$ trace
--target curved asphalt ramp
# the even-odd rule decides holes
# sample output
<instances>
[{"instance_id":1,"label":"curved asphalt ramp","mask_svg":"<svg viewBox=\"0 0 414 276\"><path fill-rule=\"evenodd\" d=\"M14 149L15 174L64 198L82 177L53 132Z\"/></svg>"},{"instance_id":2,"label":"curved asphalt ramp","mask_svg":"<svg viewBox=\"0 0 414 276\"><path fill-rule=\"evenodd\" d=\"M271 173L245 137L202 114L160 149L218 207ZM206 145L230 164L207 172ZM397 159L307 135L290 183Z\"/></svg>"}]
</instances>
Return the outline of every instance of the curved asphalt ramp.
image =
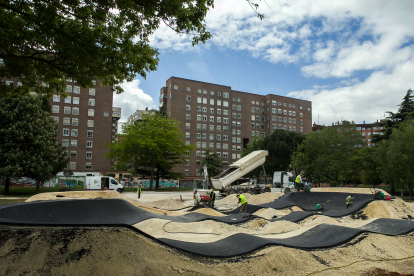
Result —
<instances>
[{"instance_id":1,"label":"curved asphalt ramp","mask_svg":"<svg viewBox=\"0 0 414 276\"><path fill-rule=\"evenodd\" d=\"M373 200L373 194L354 194L355 199L353 207L346 209L346 198L351 194L349 193L321 192L314 193L300 192L296 192L294 193L289 193L272 202L259 205L247 205L247 213L253 213L263 208L283 209L297 206L305 211L316 212L316 204L326 204L322 212L323 215L334 217L339 217L348 215L353 213L364 207ZM239 213L240 207L236 208L238 209L222 213L227 214Z\"/></svg>"},{"instance_id":2,"label":"curved asphalt ramp","mask_svg":"<svg viewBox=\"0 0 414 276\"><path fill-rule=\"evenodd\" d=\"M159 218L182 223L200 221L209 219L226 223L239 223L256 217L248 214L235 214L225 217L215 217L197 213L193 213L178 217L155 214L137 207L122 199L85 199L81 200L49 201L24 203L19 204L0 206L0 224L24 225L69 226L129 226L148 219ZM319 225L297 236L283 239L261 237L245 234L236 234L212 243L194 243L162 238L158 240L162 243L191 253L213 257L229 257L248 253L269 245L279 245L296 248L320 248L334 246L346 242L362 232L370 232L391 235L400 235L414 230L414 221L407 221L392 219L379 219L359 228L351 228L325 224ZM303 212L296 212L291 214L292 220L301 213L310 214Z\"/></svg>"}]
</instances>

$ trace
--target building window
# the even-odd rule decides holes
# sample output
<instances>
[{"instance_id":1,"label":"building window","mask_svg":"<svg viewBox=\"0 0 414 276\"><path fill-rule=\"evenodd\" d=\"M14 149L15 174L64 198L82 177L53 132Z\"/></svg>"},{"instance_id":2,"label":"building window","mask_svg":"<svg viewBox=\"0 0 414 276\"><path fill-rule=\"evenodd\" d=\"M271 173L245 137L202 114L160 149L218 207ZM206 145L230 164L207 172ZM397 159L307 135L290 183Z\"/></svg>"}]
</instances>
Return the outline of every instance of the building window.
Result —
<instances>
[{"instance_id":1,"label":"building window","mask_svg":"<svg viewBox=\"0 0 414 276\"><path fill-rule=\"evenodd\" d=\"M216 143L216 147L217 149L221 149L221 143Z\"/></svg>"},{"instance_id":2,"label":"building window","mask_svg":"<svg viewBox=\"0 0 414 276\"><path fill-rule=\"evenodd\" d=\"M202 142L202 148L206 148L207 147L207 143L206 142ZM203 153L204 153L204 152L203 151Z\"/></svg>"},{"instance_id":3,"label":"building window","mask_svg":"<svg viewBox=\"0 0 414 276\"><path fill-rule=\"evenodd\" d=\"M79 108L77 108L73 107L72 110L72 115L79 115Z\"/></svg>"},{"instance_id":4,"label":"building window","mask_svg":"<svg viewBox=\"0 0 414 276\"><path fill-rule=\"evenodd\" d=\"M95 88L89 88L89 95L91 96L95 96Z\"/></svg>"},{"instance_id":5,"label":"building window","mask_svg":"<svg viewBox=\"0 0 414 276\"><path fill-rule=\"evenodd\" d=\"M88 116L89 116L93 117L94 115L94 109L88 109Z\"/></svg>"},{"instance_id":6,"label":"building window","mask_svg":"<svg viewBox=\"0 0 414 276\"><path fill-rule=\"evenodd\" d=\"M71 114L71 107L66 107L65 105L64 110L64 114Z\"/></svg>"},{"instance_id":7,"label":"building window","mask_svg":"<svg viewBox=\"0 0 414 276\"><path fill-rule=\"evenodd\" d=\"M202 116L202 121L207 121L207 116L205 115Z\"/></svg>"},{"instance_id":8,"label":"building window","mask_svg":"<svg viewBox=\"0 0 414 276\"><path fill-rule=\"evenodd\" d=\"M74 93L79 94L80 94L80 87L79 86L75 86L73 87L74 91L73 89Z\"/></svg>"},{"instance_id":9,"label":"building window","mask_svg":"<svg viewBox=\"0 0 414 276\"><path fill-rule=\"evenodd\" d=\"M86 162L85 164L85 168L88 169L92 169L92 163L90 162Z\"/></svg>"},{"instance_id":10,"label":"building window","mask_svg":"<svg viewBox=\"0 0 414 276\"><path fill-rule=\"evenodd\" d=\"M71 147L77 147L77 140L71 140Z\"/></svg>"},{"instance_id":11,"label":"building window","mask_svg":"<svg viewBox=\"0 0 414 276\"><path fill-rule=\"evenodd\" d=\"M216 140L221 140L221 134L217 134L216 136Z\"/></svg>"},{"instance_id":12,"label":"building window","mask_svg":"<svg viewBox=\"0 0 414 276\"><path fill-rule=\"evenodd\" d=\"M72 126L78 126L78 120L80 119L76 118L72 118Z\"/></svg>"},{"instance_id":13,"label":"building window","mask_svg":"<svg viewBox=\"0 0 414 276\"><path fill-rule=\"evenodd\" d=\"M59 113L59 106L55 105L52 107L52 113Z\"/></svg>"},{"instance_id":14,"label":"building window","mask_svg":"<svg viewBox=\"0 0 414 276\"><path fill-rule=\"evenodd\" d=\"M63 120L63 125L70 125L70 118L64 117Z\"/></svg>"},{"instance_id":15,"label":"building window","mask_svg":"<svg viewBox=\"0 0 414 276\"><path fill-rule=\"evenodd\" d=\"M207 136L206 133L202 133L202 139L206 139Z\"/></svg>"},{"instance_id":16,"label":"building window","mask_svg":"<svg viewBox=\"0 0 414 276\"><path fill-rule=\"evenodd\" d=\"M214 140L214 134L209 134L209 138L210 140Z\"/></svg>"},{"instance_id":17,"label":"building window","mask_svg":"<svg viewBox=\"0 0 414 276\"><path fill-rule=\"evenodd\" d=\"M214 116L210 116L210 122L214 123Z\"/></svg>"},{"instance_id":18,"label":"building window","mask_svg":"<svg viewBox=\"0 0 414 276\"><path fill-rule=\"evenodd\" d=\"M53 102L60 102L60 95L53 95Z\"/></svg>"},{"instance_id":19,"label":"building window","mask_svg":"<svg viewBox=\"0 0 414 276\"><path fill-rule=\"evenodd\" d=\"M303 132L303 127L300 127L300 132Z\"/></svg>"},{"instance_id":20,"label":"building window","mask_svg":"<svg viewBox=\"0 0 414 276\"><path fill-rule=\"evenodd\" d=\"M65 147L69 147L69 140L63 139L62 140L62 146Z\"/></svg>"},{"instance_id":21,"label":"building window","mask_svg":"<svg viewBox=\"0 0 414 276\"><path fill-rule=\"evenodd\" d=\"M190 95L186 95L186 100L187 102L191 102L191 96Z\"/></svg>"},{"instance_id":22,"label":"building window","mask_svg":"<svg viewBox=\"0 0 414 276\"><path fill-rule=\"evenodd\" d=\"M186 123L185 127L186 129L190 129L190 123Z\"/></svg>"},{"instance_id":23,"label":"building window","mask_svg":"<svg viewBox=\"0 0 414 276\"><path fill-rule=\"evenodd\" d=\"M69 131L69 129L65 129L64 127L63 132L63 136L69 136L70 129Z\"/></svg>"},{"instance_id":24,"label":"building window","mask_svg":"<svg viewBox=\"0 0 414 276\"><path fill-rule=\"evenodd\" d=\"M76 162L70 162L70 168L71 170L75 170L76 168Z\"/></svg>"},{"instance_id":25,"label":"building window","mask_svg":"<svg viewBox=\"0 0 414 276\"><path fill-rule=\"evenodd\" d=\"M71 96L67 96L64 101L66 103L71 104Z\"/></svg>"},{"instance_id":26,"label":"building window","mask_svg":"<svg viewBox=\"0 0 414 276\"><path fill-rule=\"evenodd\" d=\"M214 105L214 99L210 99L210 105Z\"/></svg>"},{"instance_id":27,"label":"building window","mask_svg":"<svg viewBox=\"0 0 414 276\"><path fill-rule=\"evenodd\" d=\"M80 97L73 97L73 104L79 104L79 100L80 102L79 98Z\"/></svg>"},{"instance_id":28,"label":"building window","mask_svg":"<svg viewBox=\"0 0 414 276\"><path fill-rule=\"evenodd\" d=\"M87 130L87 136L88 138L92 138L93 136L93 130Z\"/></svg>"},{"instance_id":29,"label":"building window","mask_svg":"<svg viewBox=\"0 0 414 276\"><path fill-rule=\"evenodd\" d=\"M228 144L223 144L223 148L224 150L228 150Z\"/></svg>"},{"instance_id":30,"label":"building window","mask_svg":"<svg viewBox=\"0 0 414 276\"><path fill-rule=\"evenodd\" d=\"M300 118L303 118L303 113L300 113Z\"/></svg>"},{"instance_id":31,"label":"building window","mask_svg":"<svg viewBox=\"0 0 414 276\"><path fill-rule=\"evenodd\" d=\"M187 111L191 110L191 105L186 105L186 109Z\"/></svg>"},{"instance_id":32,"label":"building window","mask_svg":"<svg viewBox=\"0 0 414 276\"><path fill-rule=\"evenodd\" d=\"M225 92L223 92L223 98L229 98L229 93Z\"/></svg>"},{"instance_id":33,"label":"building window","mask_svg":"<svg viewBox=\"0 0 414 276\"><path fill-rule=\"evenodd\" d=\"M71 132L71 136L76 137L78 136L78 130L76 129L72 129Z\"/></svg>"},{"instance_id":34,"label":"building window","mask_svg":"<svg viewBox=\"0 0 414 276\"><path fill-rule=\"evenodd\" d=\"M89 99L88 104L90 106L95 106L95 99Z\"/></svg>"},{"instance_id":35,"label":"building window","mask_svg":"<svg viewBox=\"0 0 414 276\"><path fill-rule=\"evenodd\" d=\"M228 152L223 152L223 158L228 158Z\"/></svg>"},{"instance_id":36,"label":"building window","mask_svg":"<svg viewBox=\"0 0 414 276\"><path fill-rule=\"evenodd\" d=\"M87 141L86 144L86 148L93 148L93 141Z\"/></svg>"},{"instance_id":37,"label":"building window","mask_svg":"<svg viewBox=\"0 0 414 276\"><path fill-rule=\"evenodd\" d=\"M92 159L92 152L88 151L90 152L86 152L86 159Z\"/></svg>"},{"instance_id":38,"label":"building window","mask_svg":"<svg viewBox=\"0 0 414 276\"><path fill-rule=\"evenodd\" d=\"M87 125L87 127L94 127L94 120L88 120Z\"/></svg>"},{"instance_id":39,"label":"building window","mask_svg":"<svg viewBox=\"0 0 414 276\"><path fill-rule=\"evenodd\" d=\"M221 100L217 100L217 105L220 106L221 106Z\"/></svg>"},{"instance_id":40,"label":"building window","mask_svg":"<svg viewBox=\"0 0 414 276\"><path fill-rule=\"evenodd\" d=\"M185 172L185 176L189 176L190 174L188 169L186 169Z\"/></svg>"},{"instance_id":41,"label":"building window","mask_svg":"<svg viewBox=\"0 0 414 276\"><path fill-rule=\"evenodd\" d=\"M228 101L223 101L223 107L228 107L229 105L228 106Z\"/></svg>"},{"instance_id":42,"label":"building window","mask_svg":"<svg viewBox=\"0 0 414 276\"><path fill-rule=\"evenodd\" d=\"M190 160L185 160L185 166L190 166Z\"/></svg>"}]
</instances>

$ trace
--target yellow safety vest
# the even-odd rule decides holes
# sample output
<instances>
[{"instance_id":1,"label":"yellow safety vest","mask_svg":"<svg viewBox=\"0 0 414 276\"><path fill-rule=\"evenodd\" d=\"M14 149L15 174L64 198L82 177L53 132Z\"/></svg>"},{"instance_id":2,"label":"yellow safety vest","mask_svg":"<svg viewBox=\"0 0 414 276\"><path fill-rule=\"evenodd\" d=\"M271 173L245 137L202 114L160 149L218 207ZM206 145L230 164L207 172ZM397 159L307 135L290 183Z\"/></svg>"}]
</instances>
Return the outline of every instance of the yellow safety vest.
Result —
<instances>
[{"instance_id":1,"label":"yellow safety vest","mask_svg":"<svg viewBox=\"0 0 414 276\"><path fill-rule=\"evenodd\" d=\"M138 194L142 193L141 192L141 188L138 188L137 191Z\"/></svg>"},{"instance_id":2,"label":"yellow safety vest","mask_svg":"<svg viewBox=\"0 0 414 276\"><path fill-rule=\"evenodd\" d=\"M246 198L242 195L239 196L240 200L240 203L243 204L247 203L247 202Z\"/></svg>"},{"instance_id":3,"label":"yellow safety vest","mask_svg":"<svg viewBox=\"0 0 414 276\"><path fill-rule=\"evenodd\" d=\"M299 174L296 178L295 182L300 183L300 176Z\"/></svg>"}]
</instances>

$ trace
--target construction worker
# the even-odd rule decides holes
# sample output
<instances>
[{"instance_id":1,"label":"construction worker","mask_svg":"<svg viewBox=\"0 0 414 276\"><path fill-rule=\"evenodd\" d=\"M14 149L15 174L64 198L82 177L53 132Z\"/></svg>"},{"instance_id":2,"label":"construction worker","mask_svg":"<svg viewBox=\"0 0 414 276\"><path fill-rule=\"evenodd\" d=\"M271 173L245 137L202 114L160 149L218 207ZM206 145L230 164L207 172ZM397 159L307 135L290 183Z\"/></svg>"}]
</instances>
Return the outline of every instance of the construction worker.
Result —
<instances>
[{"instance_id":1,"label":"construction worker","mask_svg":"<svg viewBox=\"0 0 414 276\"><path fill-rule=\"evenodd\" d=\"M211 189L209 194L210 204L211 202L211 207L214 208L215 197L215 193L214 193L213 189Z\"/></svg>"},{"instance_id":2,"label":"construction worker","mask_svg":"<svg viewBox=\"0 0 414 276\"><path fill-rule=\"evenodd\" d=\"M197 206L201 200L201 198L199 194L198 195L197 190L195 190L194 193L194 205Z\"/></svg>"},{"instance_id":3,"label":"construction worker","mask_svg":"<svg viewBox=\"0 0 414 276\"><path fill-rule=\"evenodd\" d=\"M297 190L299 191L299 190L301 186L302 181L301 174L300 174L296 177L295 182L296 186L295 184Z\"/></svg>"},{"instance_id":4,"label":"construction worker","mask_svg":"<svg viewBox=\"0 0 414 276\"><path fill-rule=\"evenodd\" d=\"M349 206L352 207L354 202L354 194L352 194L346 198L346 199L347 208L346 206L347 210Z\"/></svg>"},{"instance_id":5,"label":"construction worker","mask_svg":"<svg viewBox=\"0 0 414 276\"><path fill-rule=\"evenodd\" d=\"M138 197L139 199L142 191L141 188L141 185L139 185L136 192L138 195Z\"/></svg>"},{"instance_id":6,"label":"construction worker","mask_svg":"<svg viewBox=\"0 0 414 276\"><path fill-rule=\"evenodd\" d=\"M241 203L240 213L245 212L246 214L247 206L247 202L246 198L242 195L237 195L237 196L239 199L239 203Z\"/></svg>"}]
</instances>

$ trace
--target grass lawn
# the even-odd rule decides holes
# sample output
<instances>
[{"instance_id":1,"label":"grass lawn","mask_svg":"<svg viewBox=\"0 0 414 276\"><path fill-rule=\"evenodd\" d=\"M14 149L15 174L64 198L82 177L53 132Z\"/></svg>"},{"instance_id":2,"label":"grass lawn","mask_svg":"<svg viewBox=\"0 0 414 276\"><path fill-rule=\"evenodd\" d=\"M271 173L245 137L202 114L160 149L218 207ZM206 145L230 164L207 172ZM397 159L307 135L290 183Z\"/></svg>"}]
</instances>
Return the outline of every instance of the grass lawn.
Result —
<instances>
[{"instance_id":1,"label":"grass lawn","mask_svg":"<svg viewBox=\"0 0 414 276\"><path fill-rule=\"evenodd\" d=\"M16 203L20 203L25 202L27 198L15 199L4 199L0 198L0 205L11 204Z\"/></svg>"}]
</instances>

